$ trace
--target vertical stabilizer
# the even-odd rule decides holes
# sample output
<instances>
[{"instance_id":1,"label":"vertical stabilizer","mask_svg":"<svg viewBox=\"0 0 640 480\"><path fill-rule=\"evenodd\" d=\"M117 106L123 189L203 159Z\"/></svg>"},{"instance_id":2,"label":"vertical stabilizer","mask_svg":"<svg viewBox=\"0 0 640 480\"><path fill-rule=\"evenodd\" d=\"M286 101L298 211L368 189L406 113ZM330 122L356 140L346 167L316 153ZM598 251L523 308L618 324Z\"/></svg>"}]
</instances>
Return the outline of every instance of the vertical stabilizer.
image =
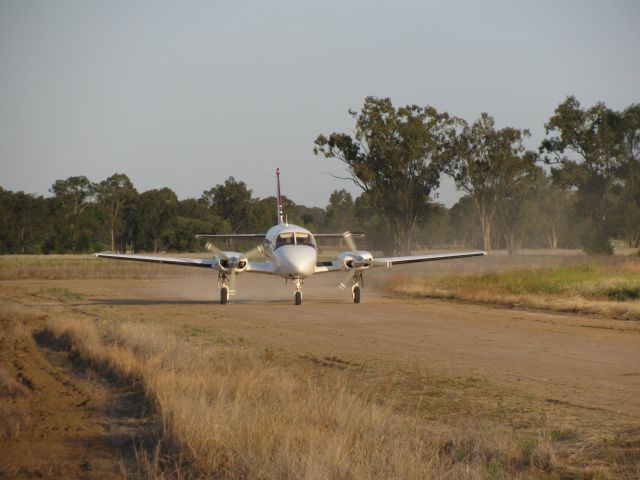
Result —
<instances>
[{"instance_id":1,"label":"vertical stabilizer","mask_svg":"<svg viewBox=\"0 0 640 480\"><path fill-rule=\"evenodd\" d=\"M282 205L282 201L280 183L280 170L278 167L276 171L277 183L277 212L278 224L280 225L284 224L284 214Z\"/></svg>"}]
</instances>

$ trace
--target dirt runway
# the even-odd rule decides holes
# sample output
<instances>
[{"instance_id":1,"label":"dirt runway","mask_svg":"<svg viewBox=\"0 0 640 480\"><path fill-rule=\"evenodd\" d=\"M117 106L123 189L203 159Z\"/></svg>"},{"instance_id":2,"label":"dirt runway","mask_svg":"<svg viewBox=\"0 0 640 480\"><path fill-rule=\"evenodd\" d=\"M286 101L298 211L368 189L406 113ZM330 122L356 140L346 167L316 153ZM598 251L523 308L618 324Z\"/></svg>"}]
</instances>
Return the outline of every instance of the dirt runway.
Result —
<instances>
[{"instance_id":1,"label":"dirt runway","mask_svg":"<svg viewBox=\"0 0 640 480\"><path fill-rule=\"evenodd\" d=\"M350 293L338 290L339 274L315 277L305 282L303 305L294 306L292 287L270 277L243 275L238 282L238 293L227 306L220 305L214 274L182 278L54 280L0 280L0 301L44 317L89 318L109 322L136 321L158 323L188 334L198 332L206 338L220 337L260 348L280 350L295 359L336 359L343 364L365 365L394 377L396 372L426 371L463 385L479 381L485 390L459 390L455 395L462 395L468 407L450 409L451 422L476 416L525 429L540 416L542 424L561 432L581 432L566 445L563 456L581 455L595 465L615 463L637 465L640 431L640 331L639 323L583 316L445 302L392 298L382 286L393 279L388 272L369 276L361 305L352 304ZM87 478L110 478L130 463L132 449L153 419L138 416L122 398L130 394L91 378L85 379L65 357L37 339L23 339L27 346L5 350L0 363L8 373L19 375L27 358L41 370L23 371L34 379L33 393L11 402L14 410L29 419L19 437L0 443L12 453L0 462L0 472L26 475L43 472L59 479L72 472ZM502 411L501 400L505 398L509 409ZM608 445L620 437L612 452ZM125 414L112 414L123 407Z\"/></svg>"},{"instance_id":2,"label":"dirt runway","mask_svg":"<svg viewBox=\"0 0 640 480\"><path fill-rule=\"evenodd\" d=\"M305 283L303 306L292 305L292 287L269 277L244 275L238 281L238 293L227 306L219 305L215 277L142 280L90 280L5 282L4 288L14 290L14 296L26 304L47 309L69 309L95 315L113 315L129 319L143 318L172 323L214 328L226 334L304 354L335 356L361 361L419 365L444 374L478 375L550 402L566 402L572 405L640 418L640 326L635 323L584 316L528 311L435 301L392 299L374 285L382 283L380 277L364 290L363 303L355 305L350 302L350 293L341 291L336 286L340 276L332 275L312 278ZM27 292L45 291L51 285L79 294L80 298L64 300L62 307Z\"/></svg>"}]
</instances>

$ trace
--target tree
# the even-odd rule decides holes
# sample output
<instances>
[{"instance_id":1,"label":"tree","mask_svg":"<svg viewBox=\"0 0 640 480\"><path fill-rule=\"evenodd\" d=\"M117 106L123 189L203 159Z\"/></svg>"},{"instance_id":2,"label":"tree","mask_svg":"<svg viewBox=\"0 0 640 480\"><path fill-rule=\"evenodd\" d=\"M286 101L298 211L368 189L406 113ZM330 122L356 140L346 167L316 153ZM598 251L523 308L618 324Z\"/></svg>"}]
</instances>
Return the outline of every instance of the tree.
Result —
<instances>
[{"instance_id":1,"label":"tree","mask_svg":"<svg viewBox=\"0 0 640 480\"><path fill-rule=\"evenodd\" d=\"M411 247L413 234L418 222L426 216L431 193L439 186L439 181L443 168L443 153L448 148L452 122L447 113L439 113L435 108L412 105L395 108L389 98L366 97L361 113L352 114L356 122L354 137L344 133L333 133L328 136L319 135L315 141L314 153L329 158L336 158L346 164L352 181L368 194L373 208L379 211L391 228L395 245L394 250L401 249L409 254Z\"/></svg>"},{"instance_id":2,"label":"tree","mask_svg":"<svg viewBox=\"0 0 640 480\"><path fill-rule=\"evenodd\" d=\"M216 216L211 217L209 221L200 219L180 216L173 216L168 220L164 229L161 234L163 246L169 250L178 251L193 251L200 248L200 240L194 236L198 233L216 233L226 229L228 226L225 221Z\"/></svg>"},{"instance_id":3,"label":"tree","mask_svg":"<svg viewBox=\"0 0 640 480\"><path fill-rule=\"evenodd\" d=\"M447 172L454 180L458 189L463 191L472 198L477 210L483 234L483 248L488 251L491 249L492 229L502 194L521 177L527 175L530 166L523 158L524 149L523 138L529 135L528 131L508 127L496 130L493 117L483 112L479 119L470 126L464 121L460 121L462 128L457 136L455 144L450 150L451 160L447 165Z\"/></svg>"},{"instance_id":4,"label":"tree","mask_svg":"<svg viewBox=\"0 0 640 480\"><path fill-rule=\"evenodd\" d=\"M355 204L350 193L343 189L336 190L330 195L329 204L327 205L325 222L327 231L336 232L338 233L353 229L355 224Z\"/></svg>"},{"instance_id":5,"label":"tree","mask_svg":"<svg viewBox=\"0 0 640 480\"><path fill-rule=\"evenodd\" d=\"M247 231L251 223L251 207L252 193L244 182L240 181L236 181L234 177L230 177L221 185L217 185L209 190L203 192L201 198L213 211L217 215L222 218L227 220L231 226L233 232L237 233Z\"/></svg>"},{"instance_id":6,"label":"tree","mask_svg":"<svg viewBox=\"0 0 640 480\"><path fill-rule=\"evenodd\" d=\"M41 247L51 223L45 199L21 192L6 191L0 188L0 253L33 253L41 251Z\"/></svg>"},{"instance_id":7,"label":"tree","mask_svg":"<svg viewBox=\"0 0 640 480\"><path fill-rule=\"evenodd\" d=\"M98 200L104 207L108 211L110 227L111 245L111 251L116 251L116 242L117 232L121 227L126 203L131 203L137 194L137 192L129 178L124 174L115 173L99 184L97 188L97 196Z\"/></svg>"},{"instance_id":8,"label":"tree","mask_svg":"<svg viewBox=\"0 0 640 480\"><path fill-rule=\"evenodd\" d=\"M449 212L449 242L456 246L464 248L478 246L482 244L482 232L479 224L477 220L477 211L475 202L469 195L465 195L458 200L451 208Z\"/></svg>"},{"instance_id":9,"label":"tree","mask_svg":"<svg viewBox=\"0 0 640 480\"><path fill-rule=\"evenodd\" d=\"M302 205L298 205L297 208L304 227L312 231L317 232L325 225L326 211L324 208L318 207L309 207Z\"/></svg>"},{"instance_id":10,"label":"tree","mask_svg":"<svg viewBox=\"0 0 640 480\"><path fill-rule=\"evenodd\" d=\"M416 235L416 243L422 248L431 248L443 245L447 243L448 228L449 222L449 211L443 204L433 202L430 206L430 212L426 220L419 229Z\"/></svg>"},{"instance_id":11,"label":"tree","mask_svg":"<svg viewBox=\"0 0 640 480\"><path fill-rule=\"evenodd\" d=\"M358 241L358 247L369 249L382 250L387 255L391 255L395 252L397 244L396 240L392 234L390 234L391 226L386 222L385 218L381 215L379 210L373 207L372 195L368 192L364 192L355 199L355 208L356 224L365 234L365 238Z\"/></svg>"},{"instance_id":12,"label":"tree","mask_svg":"<svg viewBox=\"0 0 640 480\"><path fill-rule=\"evenodd\" d=\"M514 161L522 160L522 164L519 168L524 173L515 177L512 182L508 184L500 196L497 212L498 223L509 255L514 255L522 246L523 238L528 232L540 217L538 204L534 201L535 193L540 187L545 178L544 173L541 168L535 165L536 158L535 154L530 154L514 158Z\"/></svg>"},{"instance_id":13,"label":"tree","mask_svg":"<svg viewBox=\"0 0 640 480\"><path fill-rule=\"evenodd\" d=\"M62 234L63 247L75 252L77 247L79 219L82 213L94 198L96 190L96 185L89 180L86 176L69 177L65 180L57 180L51 187L50 192L54 194L56 209L61 216L63 222L61 226Z\"/></svg>"},{"instance_id":14,"label":"tree","mask_svg":"<svg viewBox=\"0 0 640 480\"><path fill-rule=\"evenodd\" d=\"M563 232L563 227L568 221L567 215L572 207L571 197L570 193L566 192L554 185L549 177L544 176L540 184L538 189L535 193L538 206L544 217L545 233L548 248L557 249L559 244L561 232Z\"/></svg>"},{"instance_id":15,"label":"tree","mask_svg":"<svg viewBox=\"0 0 640 480\"><path fill-rule=\"evenodd\" d=\"M148 190L144 192L139 196L138 209L138 217L137 221L139 228L140 243L145 250L152 250L157 253L159 251L161 243L161 235L164 231L170 219L176 214L178 203L176 194L168 188Z\"/></svg>"},{"instance_id":16,"label":"tree","mask_svg":"<svg viewBox=\"0 0 640 480\"><path fill-rule=\"evenodd\" d=\"M622 115L606 107L605 103L598 103L585 111L575 97L570 96L556 108L555 113L545 126L547 137L543 141L540 148L541 153L545 154L545 162L553 166L552 173L555 183L565 189L575 189L577 193L576 209L578 214L586 217L589 221L588 235L583 239L583 246L587 252L612 253L611 239L615 232L613 211L617 196L620 192L620 181L626 160L623 148L623 138L624 132Z\"/></svg>"},{"instance_id":17,"label":"tree","mask_svg":"<svg viewBox=\"0 0 640 480\"><path fill-rule=\"evenodd\" d=\"M640 104L634 104L623 111L623 138L622 143L623 155L627 158L627 162L623 169L624 188L621 197L618 210L618 221L621 233L626 237L630 247L640 247Z\"/></svg>"}]
</instances>

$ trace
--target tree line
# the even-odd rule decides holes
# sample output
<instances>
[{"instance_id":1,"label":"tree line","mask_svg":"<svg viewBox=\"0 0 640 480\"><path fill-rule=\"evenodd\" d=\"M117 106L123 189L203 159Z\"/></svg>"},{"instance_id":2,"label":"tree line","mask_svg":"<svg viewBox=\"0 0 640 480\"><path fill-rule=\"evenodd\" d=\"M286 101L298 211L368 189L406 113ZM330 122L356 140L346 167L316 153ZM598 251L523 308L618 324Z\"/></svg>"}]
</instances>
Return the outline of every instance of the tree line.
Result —
<instances>
[{"instance_id":1,"label":"tree line","mask_svg":"<svg viewBox=\"0 0 640 480\"><path fill-rule=\"evenodd\" d=\"M351 179L363 192L355 199L345 190L334 190L326 207L308 207L283 198L288 220L317 232L363 231L367 235L362 247L394 253L420 248L447 246L508 249L511 254L522 248L584 248L587 252L612 253L612 238L623 239L633 246L640 246L640 105L634 104L622 111L614 111L601 102L586 109L572 96L559 105L545 126L547 134L537 151L526 150L523 142L530 132L510 127L497 129L492 117L484 112L473 124L430 107L411 105L395 108L389 98L367 97L360 112L350 111L355 123L354 134L333 133L316 137L314 153L345 162ZM82 175L54 181L48 197L0 189L0 253L73 253L103 251L189 251L202 249L195 233L265 232L275 221L275 197L255 198L245 183L232 177L202 193L200 197L180 200L169 187L139 192L124 173L116 173L101 182L94 182ZM436 202L442 175L449 175L463 195L450 209Z\"/></svg>"},{"instance_id":2,"label":"tree line","mask_svg":"<svg viewBox=\"0 0 640 480\"><path fill-rule=\"evenodd\" d=\"M314 152L328 158L336 158L345 163L353 181L361 188L369 206L379 214L382 230L396 232L390 250L408 252L420 239L420 232L434 222L434 211L443 210L433 201L442 177L449 174L464 197L448 212L449 223L459 227L455 236L463 244L479 244L486 250L503 246L512 254L525 245L540 244L543 237L550 248L580 246L591 253L613 253L613 238L626 239L631 246L640 246L640 104L633 104L622 111L614 111L601 102L585 109L572 95L561 103L545 125L546 135L537 151L527 150L523 141L530 135L529 131L511 127L497 128L492 117L484 112L473 124L429 106L407 105L396 109L389 98L367 97L360 112L349 111L356 123L352 134L334 132L316 137Z\"/></svg>"}]
</instances>

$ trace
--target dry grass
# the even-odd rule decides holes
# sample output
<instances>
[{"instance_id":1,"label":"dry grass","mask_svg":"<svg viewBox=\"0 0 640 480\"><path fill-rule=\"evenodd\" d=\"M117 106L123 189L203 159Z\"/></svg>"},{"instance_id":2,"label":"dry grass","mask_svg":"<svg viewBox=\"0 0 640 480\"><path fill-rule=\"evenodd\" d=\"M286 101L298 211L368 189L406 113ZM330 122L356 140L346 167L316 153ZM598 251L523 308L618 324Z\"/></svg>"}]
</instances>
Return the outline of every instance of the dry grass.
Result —
<instances>
[{"instance_id":1,"label":"dry grass","mask_svg":"<svg viewBox=\"0 0 640 480\"><path fill-rule=\"evenodd\" d=\"M14 398L20 396L26 396L28 391L26 387L21 383L14 379L5 369L0 366L0 397L10 397Z\"/></svg>"},{"instance_id":2,"label":"dry grass","mask_svg":"<svg viewBox=\"0 0 640 480\"><path fill-rule=\"evenodd\" d=\"M27 325L43 320L43 316L37 313L29 312L3 301L0 304L0 439L15 439L20 437L20 432L30 419L15 403L17 399L29 396L30 380L24 377L19 372L17 376L12 375L6 365L2 365L6 361L5 356L30 334Z\"/></svg>"},{"instance_id":3,"label":"dry grass","mask_svg":"<svg viewBox=\"0 0 640 480\"><path fill-rule=\"evenodd\" d=\"M640 320L640 259L631 257L625 258L618 257L551 267L505 268L496 272L477 274L417 276L396 276L393 282L393 292L414 297L442 298L474 302L569 312L598 314L624 320Z\"/></svg>"},{"instance_id":4,"label":"dry grass","mask_svg":"<svg viewBox=\"0 0 640 480\"><path fill-rule=\"evenodd\" d=\"M92 321L68 321L59 319L48 322L51 331L66 338L83 359L105 374L141 383L161 417L161 450L138 453L139 471L152 478L167 476L202 476L220 478L354 478L547 478L555 469L555 453L550 434L543 431L521 438L508 428L471 420L455 427L439 422L428 422L372 392L380 387L361 383L362 378L345 370L335 370L329 375L308 375L310 361L289 369L279 353L243 345L201 343L156 325L133 323L103 325L99 330Z\"/></svg>"},{"instance_id":5,"label":"dry grass","mask_svg":"<svg viewBox=\"0 0 640 480\"><path fill-rule=\"evenodd\" d=\"M27 421L20 409L17 408L10 402L0 402L0 438L11 439L18 438L23 425ZM28 388L11 376L4 368L0 367L0 399L14 399L17 397L25 397L28 393Z\"/></svg>"},{"instance_id":6,"label":"dry grass","mask_svg":"<svg viewBox=\"0 0 640 480\"><path fill-rule=\"evenodd\" d=\"M159 278L180 277L211 274L208 270L196 268L182 268L173 266L125 261L116 261L97 258L91 255L11 255L9 256L0 256L0 280L29 279L75 279L82 278L105 279L130 278ZM202 254L192 254L189 256L205 258Z\"/></svg>"}]
</instances>

